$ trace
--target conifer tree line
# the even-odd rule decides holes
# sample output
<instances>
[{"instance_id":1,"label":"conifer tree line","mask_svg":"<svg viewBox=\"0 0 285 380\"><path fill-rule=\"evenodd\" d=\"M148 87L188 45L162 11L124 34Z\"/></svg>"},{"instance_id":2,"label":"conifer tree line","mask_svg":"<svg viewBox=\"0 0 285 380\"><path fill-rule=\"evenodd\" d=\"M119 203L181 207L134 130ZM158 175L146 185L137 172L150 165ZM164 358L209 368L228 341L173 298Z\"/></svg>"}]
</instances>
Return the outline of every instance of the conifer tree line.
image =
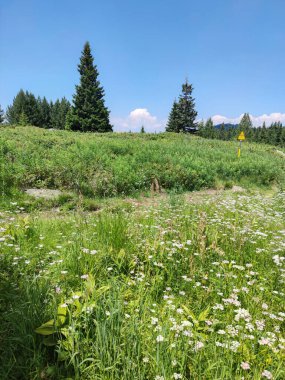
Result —
<instances>
[{"instance_id":1,"label":"conifer tree line","mask_svg":"<svg viewBox=\"0 0 285 380\"><path fill-rule=\"evenodd\" d=\"M112 132L112 127L109 120L109 111L105 104L104 98L105 92L98 79L99 74L92 55L90 45L87 41L83 48L78 69L80 76L80 83L76 86L72 104L64 97L53 102L41 97L36 97L30 92L21 89L13 100L13 104L7 108L5 116L0 104L0 125L6 120L11 125L31 125L44 128L65 129L84 132ZM195 132L202 137L212 139L230 140L235 139L242 130L249 141L272 144L285 147L285 127L279 122L273 123L270 127L266 127L264 123L262 127L253 127L249 114L245 113L237 126L222 124L218 127L214 125L212 119L196 123L197 112L195 108L195 100L192 95L193 87L187 80L182 85L182 91L178 99L174 101L168 120L166 128L166 132ZM142 126L141 133L146 132Z\"/></svg>"},{"instance_id":2,"label":"conifer tree line","mask_svg":"<svg viewBox=\"0 0 285 380\"><path fill-rule=\"evenodd\" d=\"M14 125L19 125L23 126L30 125L46 128L64 129L65 127L66 116L70 108L70 103L66 98L58 99L55 102L49 101L44 97L36 97L32 93L21 89L13 100L13 104L7 108L6 114L6 118L9 124Z\"/></svg>"},{"instance_id":3,"label":"conifer tree line","mask_svg":"<svg viewBox=\"0 0 285 380\"><path fill-rule=\"evenodd\" d=\"M210 139L232 140L237 138L241 131L243 131L246 137L247 141L270 144L278 146L285 147L285 127L279 122L272 123L270 127L266 127L264 122L262 127L253 127L252 122L248 113L245 113L238 125L224 124L215 127L211 118L209 118L206 122L202 121L198 123L195 121L197 114L195 107L195 100L192 95L193 86L186 81L182 86L182 92L179 97L178 101L174 101L172 108L170 112L166 128L166 132L174 132L178 133L183 132L193 132L202 137Z\"/></svg>"},{"instance_id":4,"label":"conifer tree line","mask_svg":"<svg viewBox=\"0 0 285 380\"><path fill-rule=\"evenodd\" d=\"M112 127L109 121L109 111L105 105L104 100L104 90L99 81L98 76L98 71L91 53L90 43L86 42L84 46L78 67L80 75L80 84L76 86L76 90L73 96L73 105L64 97L53 102L49 101L44 97L36 97L31 92L20 90L14 99L12 105L8 106L5 117L8 123L12 125L31 125L44 128L65 129L85 132L89 131L96 132L112 132ZM0 107L0 123L4 122L4 112Z\"/></svg>"},{"instance_id":5,"label":"conifer tree line","mask_svg":"<svg viewBox=\"0 0 285 380\"><path fill-rule=\"evenodd\" d=\"M274 122L267 128L264 122L262 126L257 127L253 127L252 122L248 113L245 113L242 118L239 124L234 126L222 123L218 127L214 126L213 122L210 117L206 122L202 121L198 123L198 129L197 134L202 137L210 139L231 140L235 140L238 136L241 131L243 131L245 135L247 141L270 144L282 147L285 147L285 126L283 126L281 122Z\"/></svg>"}]
</instances>

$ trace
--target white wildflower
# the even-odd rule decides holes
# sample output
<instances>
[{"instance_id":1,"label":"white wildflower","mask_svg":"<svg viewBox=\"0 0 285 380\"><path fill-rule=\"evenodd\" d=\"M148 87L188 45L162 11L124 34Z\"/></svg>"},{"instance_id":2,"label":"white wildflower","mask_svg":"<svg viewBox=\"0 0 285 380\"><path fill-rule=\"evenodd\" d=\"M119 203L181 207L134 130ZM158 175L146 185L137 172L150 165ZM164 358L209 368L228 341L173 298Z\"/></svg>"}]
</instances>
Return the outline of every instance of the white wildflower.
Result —
<instances>
[{"instance_id":1,"label":"white wildflower","mask_svg":"<svg viewBox=\"0 0 285 380\"><path fill-rule=\"evenodd\" d=\"M199 341L195 343L194 347L194 351L197 351L204 347L204 343Z\"/></svg>"},{"instance_id":2,"label":"white wildflower","mask_svg":"<svg viewBox=\"0 0 285 380\"><path fill-rule=\"evenodd\" d=\"M247 362L242 362L241 364L241 368L244 370L249 370L250 368L250 364Z\"/></svg>"},{"instance_id":3,"label":"white wildflower","mask_svg":"<svg viewBox=\"0 0 285 380\"><path fill-rule=\"evenodd\" d=\"M164 341L164 337L162 335L158 335L156 339L157 342L163 342Z\"/></svg>"},{"instance_id":4,"label":"white wildflower","mask_svg":"<svg viewBox=\"0 0 285 380\"><path fill-rule=\"evenodd\" d=\"M273 377L271 372L267 370L264 370L261 375L266 378L268 379L272 379Z\"/></svg>"}]
</instances>

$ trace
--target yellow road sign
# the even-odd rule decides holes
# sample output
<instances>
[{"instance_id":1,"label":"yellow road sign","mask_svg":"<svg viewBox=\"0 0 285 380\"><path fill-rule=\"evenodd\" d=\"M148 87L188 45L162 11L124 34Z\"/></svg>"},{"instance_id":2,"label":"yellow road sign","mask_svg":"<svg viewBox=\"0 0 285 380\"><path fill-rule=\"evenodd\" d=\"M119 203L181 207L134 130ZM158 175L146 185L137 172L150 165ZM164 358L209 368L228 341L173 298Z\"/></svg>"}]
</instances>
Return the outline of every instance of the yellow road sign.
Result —
<instances>
[{"instance_id":1,"label":"yellow road sign","mask_svg":"<svg viewBox=\"0 0 285 380\"><path fill-rule=\"evenodd\" d=\"M245 140L245 136L243 130L239 135L237 139L240 141L244 141Z\"/></svg>"}]
</instances>

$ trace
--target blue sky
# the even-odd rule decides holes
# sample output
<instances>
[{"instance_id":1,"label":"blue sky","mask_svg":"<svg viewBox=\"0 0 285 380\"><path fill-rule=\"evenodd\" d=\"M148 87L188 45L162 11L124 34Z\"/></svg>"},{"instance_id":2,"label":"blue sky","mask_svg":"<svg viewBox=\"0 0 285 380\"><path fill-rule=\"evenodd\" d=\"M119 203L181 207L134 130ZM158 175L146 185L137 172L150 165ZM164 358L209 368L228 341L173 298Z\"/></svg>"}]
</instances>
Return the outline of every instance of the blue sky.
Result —
<instances>
[{"instance_id":1,"label":"blue sky","mask_svg":"<svg viewBox=\"0 0 285 380\"><path fill-rule=\"evenodd\" d=\"M35 0L0 0L0 104L5 108L21 88L52 100L64 96L71 100L78 78L77 66L84 42L89 40L106 94L106 104L111 111L111 120L117 130L137 130L143 123L149 131L163 129L174 99L179 96L181 85L186 77L193 84L199 120L214 116L214 121L236 121L243 112L250 112L255 124L281 119L285 124L285 0L147 0L143 1L127 0L76 1L70 0L45 1Z\"/></svg>"}]
</instances>

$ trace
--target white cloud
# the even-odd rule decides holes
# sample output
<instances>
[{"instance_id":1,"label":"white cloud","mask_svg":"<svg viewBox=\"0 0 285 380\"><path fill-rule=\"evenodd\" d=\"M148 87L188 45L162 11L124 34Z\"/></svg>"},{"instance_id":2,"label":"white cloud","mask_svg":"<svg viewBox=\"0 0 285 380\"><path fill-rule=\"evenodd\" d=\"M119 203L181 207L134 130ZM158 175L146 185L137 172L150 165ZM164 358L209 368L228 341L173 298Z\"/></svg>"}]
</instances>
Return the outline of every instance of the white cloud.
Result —
<instances>
[{"instance_id":1,"label":"white cloud","mask_svg":"<svg viewBox=\"0 0 285 380\"><path fill-rule=\"evenodd\" d=\"M157 119L154 115L153 117L146 108L140 108L133 110L129 115L129 119L136 123L139 122L139 123L145 121L145 122L154 123L158 120Z\"/></svg>"},{"instance_id":2,"label":"white cloud","mask_svg":"<svg viewBox=\"0 0 285 380\"><path fill-rule=\"evenodd\" d=\"M151 113L145 108L137 108L130 112L127 117L111 117L111 122L114 126L114 130L118 132L127 132L131 130L133 132L139 132L142 126L144 126L146 132L161 132L165 130L165 121L159 119L155 116L151 115Z\"/></svg>"},{"instance_id":3,"label":"white cloud","mask_svg":"<svg viewBox=\"0 0 285 380\"><path fill-rule=\"evenodd\" d=\"M265 114L258 116L254 116L250 114L250 117L254 126L262 126L263 122L265 122L266 126L270 126L271 123L280 121L281 123L285 124L285 113L272 113L270 114ZM233 118L220 115L214 115L212 118L214 124L227 123L238 124L242 118L243 114L239 115L241 116L235 117Z\"/></svg>"}]
</instances>

